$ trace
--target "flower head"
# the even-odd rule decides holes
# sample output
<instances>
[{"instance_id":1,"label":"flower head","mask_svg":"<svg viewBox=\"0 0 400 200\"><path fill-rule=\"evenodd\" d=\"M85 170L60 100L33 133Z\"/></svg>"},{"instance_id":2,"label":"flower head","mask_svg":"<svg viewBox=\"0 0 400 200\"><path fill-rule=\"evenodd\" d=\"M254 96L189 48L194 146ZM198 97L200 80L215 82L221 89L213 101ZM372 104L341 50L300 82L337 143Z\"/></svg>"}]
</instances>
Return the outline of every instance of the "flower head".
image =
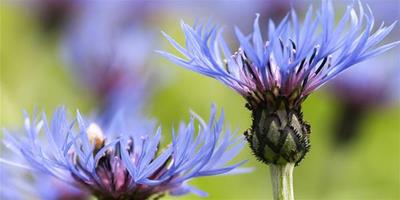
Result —
<instances>
[{"instance_id":1,"label":"flower head","mask_svg":"<svg viewBox=\"0 0 400 200\"><path fill-rule=\"evenodd\" d=\"M161 127L154 132L150 129L124 129L122 120L116 120L112 126L104 127L93 122L89 124L78 112L74 121L68 121L64 108L60 108L55 112L51 123L49 124L44 114L39 120L25 116L25 125L26 137L19 137L14 134L6 134L6 144L11 149L21 154L33 169L39 170L91 193L101 199L147 199L168 192L173 195L177 195L191 192L201 195L206 194L186 184L187 181L195 177L217 175L227 173L243 163L243 162L227 166L228 162L238 154L243 145L240 139L232 136L229 131L223 131L223 115L216 120L216 109L212 109L210 122L206 123L195 114L188 124L181 124L176 134L172 131L172 143L163 149L160 149ZM199 127L195 129L195 118L199 123ZM39 135L45 133L44 138Z\"/></svg>"},{"instance_id":2,"label":"flower head","mask_svg":"<svg viewBox=\"0 0 400 200\"><path fill-rule=\"evenodd\" d=\"M255 20L253 33L245 36L239 29L235 30L240 46L236 52L232 53L217 27L210 25L196 25L191 27L183 22L181 24L186 39L185 48L180 45L168 35L164 34L171 44L182 54L183 58L164 52L160 52L167 58L184 67L202 74L215 78L240 93L248 101L247 106L253 113L253 122L251 130L246 133L248 141L256 156L261 160L267 163L281 164L288 162L300 162L309 148L309 139L310 127L303 119L301 111L301 104L309 94L346 69L370 57L381 53L397 45L399 42L378 46L381 41L388 35L395 25L386 26L383 24L374 29L374 18L369 7L366 9L360 2L357 10L352 4L348 6L338 23L335 23L336 16L330 1L325 1L315 15L311 6L308 10L302 24L293 9L277 26L272 20L268 24L268 40L263 39L258 14Z\"/></svg>"},{"instance_id":3,"label":"flower head","mask_svg":"<svg viewBox=\"0 0 400 200\"><path fill-rule=\"evenodd\" d=\"M235 30L241 47L233 54L216 27L208 25L191 27L183 22L181 24L186 40L186 48L184 48L166 34L165 35L170 42L185 58L181 58L165 52L160 52L171 60L184 67L219 80L238 92L248 100L251 106L268 101L268 91L277 96L282 96L291 100L294 104L298 104L313 91L349 67L370 57L383 52L398 44L398 42L376 47L379 42L392 30L394 24L387 27L382 24L378 29L374 31L374 20L370 8L366 9L360 4L357 12L353 5L349 5L339 22L335 25L335 14L330 2L322 4L321 8L314 18L312 6L308 10L304 22L300 23L294 10L277 25L271 20L268 25L268 40L263 40L258 15L255 20L253 33L247 36L238 29Z\"/></svg>"}]
</instances>

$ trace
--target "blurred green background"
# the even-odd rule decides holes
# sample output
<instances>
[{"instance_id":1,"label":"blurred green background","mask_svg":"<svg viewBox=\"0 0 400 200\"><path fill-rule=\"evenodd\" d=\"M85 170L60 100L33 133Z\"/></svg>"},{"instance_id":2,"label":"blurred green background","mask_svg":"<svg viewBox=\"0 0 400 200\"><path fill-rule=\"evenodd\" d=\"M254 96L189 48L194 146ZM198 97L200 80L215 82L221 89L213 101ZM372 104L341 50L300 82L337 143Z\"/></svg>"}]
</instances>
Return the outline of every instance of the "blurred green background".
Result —
<instances>
[{"instance_id":1,"label":"blurred green background","mask_svg":"<svg viewBox=\"0 0 400 200\"><path fill-rule=\"evenodd\" d=\"M304 117L312 124L311 150L304 161L294 170L295 199L400 199L400 106L373 110L362 122L362 134L359 139L346 148L339 151L332 149L332 133L330 128L337 113L337 103L323 89L310 96L304 104ZM67 71L60 56L57 35L43 35L35 20L15 6L1 4L0 12L1 24L0 56L1 68L0 73L1 127L15 127L22 123L22 109L32 111L35 107L51 113L57 105L66 105L71 112L78 108L87 114L96 106L96 99L79 86ZM211 103L215 102L219 108L224 107L226 118L226 124L240 134L250 127L250 112L244 107L245 101L233 91L214 80L180 68L154 53L149 65L164 73L168 74L169 78L155 93L146 110L147 116L156 118L163 127L165 141L168 142L169 128L182 120L187 120L190 108L205 118L209 113ZM199 178L189 182L207 192L210 199L272 199L272 193L268 167L256 161L247 146L236 160L248 159L247 167L254 167L253 173L230 176ZM179 30L179 23L173 16L158 24L161 30L181 37ZM193 195L179 197L167 197L163 199L201 199Z\"/></svg>"}]
</instances>

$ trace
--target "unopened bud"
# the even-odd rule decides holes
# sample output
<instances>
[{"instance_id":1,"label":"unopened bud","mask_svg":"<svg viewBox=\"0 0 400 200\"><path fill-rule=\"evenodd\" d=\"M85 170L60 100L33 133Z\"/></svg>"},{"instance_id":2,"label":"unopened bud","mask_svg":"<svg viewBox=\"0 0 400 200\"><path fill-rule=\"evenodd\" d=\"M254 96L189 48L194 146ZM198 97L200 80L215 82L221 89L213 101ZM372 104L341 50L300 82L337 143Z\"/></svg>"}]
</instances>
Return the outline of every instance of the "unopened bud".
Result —
<instances>
[{"instance_id":1,"label":"unopened bud","mask_svg":"<svg viewBox=\"0 0 400 200\"><path fill-rule=\"evenodd\" d=\"M291 107L292 103L288 99L278 98L272 94L267 105L262 103L255 107L251 107L253 120L252 128L245 133L247 139L253 152L257 158L267 164L282 165L288 163L293 163L297 164L302 160L309 149L310 126L303 119L303 117L299 107Z\"/></svg>"}]
</instances>

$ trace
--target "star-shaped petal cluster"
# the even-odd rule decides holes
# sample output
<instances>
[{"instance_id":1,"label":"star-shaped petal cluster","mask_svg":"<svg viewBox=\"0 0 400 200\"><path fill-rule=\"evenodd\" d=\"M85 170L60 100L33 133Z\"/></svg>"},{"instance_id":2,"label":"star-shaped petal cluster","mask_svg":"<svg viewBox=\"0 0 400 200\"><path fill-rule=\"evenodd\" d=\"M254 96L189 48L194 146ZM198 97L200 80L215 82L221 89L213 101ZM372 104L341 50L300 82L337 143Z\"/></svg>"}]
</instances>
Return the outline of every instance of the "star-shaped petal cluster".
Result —
<instances>
[{"instance_id":1,"label":"star-shaped petal cluster","mask_svg":"<svg viewBox=\"0 0 400 200\"><path fill-rule=\"evenodd\" d=\"M25 136L21 136L17 133L11 134L6 132L6 144L9 148L18 153L26 160L30 167L53 176L89 192L102 199L147 199L168 192L173 195L178 195L190 192L205 196L205 193L191 186L187 185L187 181L200 176L209 176L223 174L230 172L244 162L240 162L232 165L227 165L239 152L243 146L243 142L240 137L235 137L227 130L223 130L223 124L224 118L223 113L217 120L215 107L213 107L209 123L205 122L194 113L189 123L181 123L178 129L172 132L172 142L164 148L160 148L161 128L153 132L154 128L131 129L124 127L125 121L117 119L111 125L104 127L81 116L78 112L73 120L68 120L67 114L64 108L59 108L54 114L50 124L44 114L39 118L31 118L25 115Z\"/></svg>"},{"instance_id":2,"label":"star-shaped petal cluster","mask_svg":"<svg viewBox=\"0 0 400 200\"><path fill-rule=\"evenodd\" d=\"M282 96L290 100L294 105L298 105L312 92L347 68L368 58L381 53L393 47L400 42L396 42L380 46L378 45L391 31L395 25L386 26L382 23L379 27L375 29L375 22L370 8L359 3L357 8L353 5L348 6L339 21L335 23L336 16L330 1L325 1L315 14L311 6L308 10L302 23L293 9L278 25L270 20L265 30L268 39L263 38L263 31L259 25L259 15L255 18L253 34L245 35L237 27L235 30L240 46L236 52L232 53L219 28L210 24L190 26L182 22L181 26L185 36L185 47L183 47L168 35L164 34L171 44L184 56L182 58L166 52L161 52L165 57L186 68L217 79L235 90L247 99L249 103L253 107L263 102L268 104L268 91L277 96Z\"/></svg>"}]
</instances>

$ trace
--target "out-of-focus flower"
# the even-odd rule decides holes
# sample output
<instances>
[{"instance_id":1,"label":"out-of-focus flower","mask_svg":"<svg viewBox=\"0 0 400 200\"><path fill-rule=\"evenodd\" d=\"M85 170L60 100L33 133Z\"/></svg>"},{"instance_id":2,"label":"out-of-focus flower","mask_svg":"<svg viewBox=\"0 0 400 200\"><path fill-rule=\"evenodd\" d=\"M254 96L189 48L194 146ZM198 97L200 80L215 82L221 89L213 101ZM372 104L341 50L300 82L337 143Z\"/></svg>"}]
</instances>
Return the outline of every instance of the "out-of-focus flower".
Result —
<instances>
[{"instance_id":1,"label":"out-of-focus flower","mask_svg":"<svg viewBox=\"0 0 400 200\"><path fill-rule=\"evenodd\" d=\"M387 107L399 102L400 84L400 69L398 65L399 59L395 57L400 53L397 49L385 55L377 57L352 68L333 80L329 88L341 109L338 114L336 123L334 125L334 141L337 146L342 146L347 144L357 137L359 133L359 129L365 116L373 109Z\"/></svg>"},{"instance_id":2,"label":"out-of-focus flower","mask_svg":"<svg viewBox=\"0 0 400 200\"><path fill-rule=\"evenodd\" d=\"M135 110L141 107L151 92L152 84L147 80L150 76L149 70L146 67L148 58L152 50L153 38L150 30L146 28L143 22L143 14L141 10L142 6L140 1L136 2L132 1L120 2L88 1L81 5L81 14L71 24L68 29L63 41L63 50L64 54L73 74L81 84L93 94L100 103L100 106L103 112L112 114L122 107L126 110Z\"/></svg>"},{"instance_id":3,"label":"out-of-focus flower","mask_svg":"<svg viewBox=\"0 0 400 200\"><path fill-rule=\"evenodd\" d=\"M240 93L247 101L247 107L252 111L253 121L251 130L247 131L246 135L252 149L257 158L268 164L282 165L286 163L299 163L304 157L309 148L309 141L310 127L303 119L301 111L301 105L308 95L346 69L368 58L381 53L395 46L399 42L377 46L390 32L395 25L386 26L382 25L374 29L374 18L370 10L359 3L358 9L350 4L337 24L335 22L335 13L330 2L324 2L314 18L312 6L308 10L302 25L293 9L277 26L272 20L268 24L268 41L263 39L257 16L254 22L254 32L249 35L245 35L237 28L236 35L240 43L240 48L233 54L221 35L221 31L216 27L209 24L191 27L183 22L181 25L186 38L185 48L180 45L169 36L164 34L171 44L182 54L183 58L165 52L161 52L165 57L186 68L216 79Z\"/></svg>"},{"instance_id":4,"label":"out-of-focus flower","mask_svg":"<svg viewBox=\"0 0 400 200\"><path fill-rule=\"evenodd\" d=\"M67 120L66 112L62 107L54 113L51 124L48 123L45 114L39 119L25 116L25 126L26 137L20 137L16 134L5 133L7 146L22 156L32 168L53 176L92 194L100 199L146 199L159 196L167 192L172 195L179 195L191 192L200 195L206 194L186 183L194 177L218 175L232 171L244 162L227 166L227 163L237 155L244 144L240 137L233 137L229 131L223 131L223 113L217 120L215 107L213 107L209 124L205 122L194 114L188 124L181 123L177 131L172 130L172 143L160 151L161 127L154 132L150 129L123 129L123 119L114 121L115 126L110 126L104 129L95 123L88 123L78 112L75 120L71 121ZM195 128L195 118L199 123L199 128ZM44 138L39 135L45 133ZM119 135L114 133L119 131Z\"/></svg>"}]
</instances>

